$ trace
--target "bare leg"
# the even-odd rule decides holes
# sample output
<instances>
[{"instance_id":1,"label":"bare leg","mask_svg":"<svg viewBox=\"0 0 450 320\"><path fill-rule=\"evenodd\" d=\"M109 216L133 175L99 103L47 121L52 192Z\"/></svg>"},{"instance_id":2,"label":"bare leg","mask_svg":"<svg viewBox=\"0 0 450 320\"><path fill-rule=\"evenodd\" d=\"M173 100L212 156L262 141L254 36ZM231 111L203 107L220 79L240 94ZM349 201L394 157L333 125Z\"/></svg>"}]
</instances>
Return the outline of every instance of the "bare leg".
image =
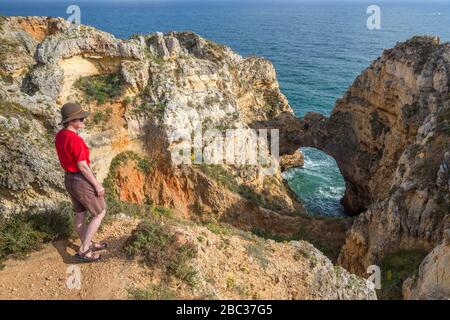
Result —
<instances>
[{"instance_id":1,"label":"bare leg","mask_svg":"<svg viewBox=\"0 0 450 320\"><path fill-rule=\"evenodd\" d=\"M86 227L85 219L86 215L86 212L77 212L79 213L75 213L75 220L74 218L75 229L82 243L83 243L85 237Z\"/></svg>"},{"instance_id":2,"label":"bare leg","mask_svg":"<svg viewBox=\"0 0 450 320\"><path fill-rule=\"evenodd\" d=\"M106 208L103 212L93 218L88 226L87 226L85 235L84 240L80 249L81 252L85 252L90 249L91 242L101 223L106 213Z\"/></svg>"}]
</instances>

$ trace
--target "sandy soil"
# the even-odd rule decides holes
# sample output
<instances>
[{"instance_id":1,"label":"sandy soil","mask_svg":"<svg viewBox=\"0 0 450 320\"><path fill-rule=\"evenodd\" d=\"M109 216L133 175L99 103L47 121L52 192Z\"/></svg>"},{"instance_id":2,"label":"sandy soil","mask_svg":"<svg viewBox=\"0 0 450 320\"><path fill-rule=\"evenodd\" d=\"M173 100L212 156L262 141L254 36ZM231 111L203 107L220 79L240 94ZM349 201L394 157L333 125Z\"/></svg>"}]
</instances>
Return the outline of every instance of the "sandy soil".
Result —
<instances>
[{"instance_id":1,"label":"sandy soil","mask_svg":"<svg viewBox=\"0 0 450 320\"><path fill-rule=\"evenodd\" d=\"M144 286L148 277L148 270L134 260L129 260L121 249L124 242L138 223L138 221L128 219L105 226L97 238L107 242L109 246L108 250L102 252L102 260L95 263L82 263L73 257L79 245L79 241L70 240L60 241L45 245L43 249L32 254L24 260L10 260L5 263L5 267L0 273L0 299L128 299L128 293L127 289L131 286ZM70 289L67 284L68 279L74 276L73 268L79 267L80 273L80 289L74 288Z\"/></svg>"}]
</instances>

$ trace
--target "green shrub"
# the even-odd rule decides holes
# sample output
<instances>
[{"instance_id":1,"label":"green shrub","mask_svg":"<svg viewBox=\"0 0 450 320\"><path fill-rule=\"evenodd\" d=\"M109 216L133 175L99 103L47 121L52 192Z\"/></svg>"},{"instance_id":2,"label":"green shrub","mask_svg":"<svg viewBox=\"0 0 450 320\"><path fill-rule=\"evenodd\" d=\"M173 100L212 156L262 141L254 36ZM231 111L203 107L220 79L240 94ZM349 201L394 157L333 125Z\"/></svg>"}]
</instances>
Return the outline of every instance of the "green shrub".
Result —
<instances>
[{"instance_id":1,"label":"green shrub","mask_svg":"<svg viewBox=\"0 0 450 320\"><path fill-rule=\"evenodd\" d=\"M81 90L86 96L89 101L96 101L101 104L102 104L108 101L111 101L117 98L122 94L123 90L123 84L121 79L118 75L114 74L109 74L107 75L100 75L96 76L82 77L75 82L75 87Z\"/></svg>"},{"instance_id":2,"label":"green shrub","mask_svg":"<svg viewBox=\"0 0 450 320\"><path fill-rule=\"evenodd\" d=\"M386 255L381 263L382 279L382 285L381 290L378 290L377 294L379 299L387 300L391 300L393 299L398 300L403 298L402 293L402 287L404 280L411 276L417 274L420 264L427 254L427 252L419 249L415 250L409 250L402 249L392 252Z\"/></svg>"},{"instance_id":3,"label":"green shrub","mask_svg":"<svg viewBox=\"0 0 450 320\"><path fill-rule=\"evenodd\" d=\"M155 216L160 217L172 218L174 217L174 213L172 209L158 206L152 206L152 210L151 211Z\"/></svg>"},{"instance_id":4,"label":"green shrub","mask_svg":"<svg viewBox=\"0 0 450 320\"><path fill-rule=\"evenodd\" d=\"M275 204L270 203L261 193L256 192L248 186L244 184L242 184L238 186L238 193L243 197L251 201L259 206L264 207L271 209L274 209L275 205Z\"/></svg>"},{"instance_id":5,"label":"green shrub","mask_svg":"<svg viewBox=\"0 0 450 320\"><path fill-rule=\"evenodd\" d=\"M259 239L257 241L246 246L246 250L249 256L252 256L260 265L263 269L266 269L268 264L269 264L269 260L266 257L265 243Z\"/></svg>"},{"instance_id":6,"label":"green shrub","mask_svg":"<svg viewBox=\"0 0 450 320\"><path fill-rule=\"evenodd\" d=\"M130 256L143 255L148 263L152 263L160 261L164 254L163 249L170 244L173 238L168 228L155 220L145 219L139 226L127 241L124 248L126 253Z\"/></svg>"},{"instance_id":7,"label":"green shrub","mask_svg":"<svg viewBox=\"0 0 450 320\"><path fill-rule=\"evenodd\" d=\"M6 39L1 39L0 44L0 56L1 60L9 58L20 49L20 43Z\"/></svg>"},{"instance_id":8,"label":"green shrub","mask_svg":"<svg viewBox=\"0 0 450 320\"><path fill-rule=\"evenodd\" d=\"M220 224L212 222L208 222L210 223L207 223L206 227L212 232L219 235L224 235L228 236L233 234L233 230L231 226L224 224Z\"/></svg>"},{"instance_id":9,"label":"green shrub","mask_svg":"<svg viewBox=\"0 0 450 320\"><path fill-rule=\"evenodd\" d=\"M117 198L118 192L117 187L115 182L118 168L124 163L129 160L133 160L137 162L137 167L146 174L150 173L153 167L153 163L149 159L140 157L139 155L134 152L130 151L126 151L119 154L113 158L110 165L109 172L103 183L106 190L106 200L114 207L120 207L120 204ZM119 212L122 208L117 208Z\"/></svg>"},{"instance_id":10,"label":"green shrub","mask_svg":"<svg viewBox=\"0 0 450 320\"><path fill-rule=\"evenodd\" d=\"M133 102L133 98L132 98L128 96L124 98L123 103L126 105L124 106L128 106L131 105Z\"/></svg>"},{"instance_id":11,"label":"green shrub","mask_svg":"<svg viewBox=\"0 0 450 320\"><path fill-rule=\"evenodd\" d=\"M20 104L0 99L0 113L1 115L6 117L15 116L19 115L27 117L29 119L32 117L31 112L20 105Z\"/></svg>"},{"instance_id":12,"label":"green shrub","mask_svg":"<svg viewBox=\"0 0 450 320\"><path fill-rule=\"evenodd\" d=\"M34 229L32 225L25 216L17 214L13 217L1 223L0 230L0 261L11 255L20 258L25 256L29 253L40 248L41 244L43 243L42 234L38 231Z\"/></svg>"},{"instance_id":13,"label":"green shrub","mask_svg":"<svg viewBox=\"0 0 450 320\"><path fill-rule=\"evenodd\" d=\"M99 124L101 122L106 122L110 120L112 115L112 108L107 108L106 110L102 111L96 111L93 116L93 121L95 124Z\"/></svg>"},{"instance_id":14,"label":"green shrub","mask_svg":"<svg viewBox=\"0 0 450 320\"><path fill-rule=\"evenodd\" d=\"M232 192L237 193L246 199L258 205L259 206L274 210L280 209L278 205L266 198L263 194L256 192L250 187L244 184L240 184L232 174L223 165L217 164L211 164L209 165L203 164L197 166L200 170L208 176L213 179L226 188Z\"/></svg>"},{"instance_id":15,"label":"green shrub","mask_svg":"<svg viewBox=\"0 0 450 320\"><path fill-rule=\"evenodd\" d=\"M226 278L226 286L228 290L233 289L235 286L235 280L233 275L232 274L228 274Z\"/></svg>"},{"instance_id":16,"label":"green shrub","mask_svg":"<svg viewBox=\"0 0 450 320\"><path fill-rule=\"evenodd\" d=\"M161 102L159 102L154 106L153 110L154 109L153 111L157 118L161 120L163 117L165 112L166 106L167 105Z\"/></svg>"},{"instance_id":17,"label":"green shrub","mask_svg":"<svg viewBox=\"0 0 450 320\"><path fill-rule=\"evenodd\" d=\"M160 66L164 64L164 62L165 62L163 57L158 55L153 54L148 48L147 46L145 50L145 55L150 61L155 63L156 65Z\"/></svg>"},{"instance_id":18,"label":"green shrub","mask_svg":"<svg viewBox=\"0 0 450 320\"><path fill-rule=\"evenodd\" d=\"M157 119L161 121L165 113L166 108L166 104L165 104L161 102L153 103L144 102L138 105L137 105L133 112L138 114L142 113L146 114L150 114L154 115Z\"/></svg>"},{"instance_id":19,"label":"green shrub","mask_svg":"<svg viewBox=\"0 0 450 320\"><path fill-rule=\"evenodd\" d=\"M263 109L264 113L269 113L273 112L274 108L275 107L267 103L263 106L262 111Z\"/></svg>"},{"instance_id":20,"label":"green shrub","mask_svg":"<svg viewBox=\"0 0 450 320\"><path fill-rule=\"evenodd\" d=\"M186 243L180 245L177 241L170 228L166 225L162 223L160 219L154 218L148 218L143 221L133 233L131 237L125 242L124 249L127 255L131 257L142 256L146 264L150 266L157 266L166 270L167 274L175 277L183 281L192 287L196 286L196 278L197 272L189 263L197 254L196 248L192 244Z\"/></svg>"},{"instance_id":21,"label":"green shrub","mask_svg":"<svg viewBox=\"0 0 450 320\"><path fill-rule=\"evenodd\" d=\"M211 106L215 104L220 102L220 98L216 96L206 96L204 100L204 104L208 106Z\"/></svg>"},{"instance_id":22,"label":"green shrub","mask_svg":"<svg viewBox=\"0 0 450 320\"><path fill-rule=\"evenodd\" d=\"M141 159L139 159L138 164L137 163L139 169L143 172L147 174L150 173L152 168L152 164L150 160L143 158Z\"/></svg>"},{"instance_id":23,"label":"green shrub","mask_svg":"<svg viewBox=\"0 0 450 320\"><path fill-rule=\"evenodd\" d=\"M211 164L211 165L202 164L198 166L201 171L216 181L221 185L225 187L231 191L237 193L239 192L239 187L233 175L222 165Z\"/></svg>"},{"instance_id":24,"label":"green shrub","mask_svg":"<svg viewBox=\"0 0 450 320\"><path fill-rule=\"evenodd\" d=\"M278 242L287 242L297 240L301 240L306 241L310 243L319 250L326 256L332 260L333 262L337 261L341 248L343 244L336 241L334 242L327 239L325 235L321 235L314 232L305 226L301 226L297 232L290 235L277 234L265 229L255 228L252 229L252 233L262 238L267 239L271 239Z\"/></svg>"},{"instance_id":25,"label":"green shrub","mask_svg":"<svg viewBox=\"0 0 450 320\"><path fill-rule=\"evenodd\" d=\"M42 244L48 242L61 239L65 239L71 237L73 233L73 217L67 204L62 204L59 208L39 213L17 213L8 218L0 218L0 262L9 257L22 258L32 252L41 248Z\"/></svg>"},{"instance_id":26,"label":"green shrub","mask_svg":"<svg viewBox=\"0 0 450 320\"><path fill-rule=\"evenodd\" d=\"M45 242L47 242L64 239L68 239L74 235L73 220L73 213L69 204L65 206L60 206L60 209L51 211L48 211L41 214L34 214L29 216L29 220L32 225L34 229L41 233Z\"/></svg>"},{"instance_id":27,"label":"green shrub","mask_svg":"<svg viewBox=\"0 0 450 320\"><path fill-rule=\"evenodd\" d=\"M166 284L162 284L158 285L152 285L145 289L133 289L129 290L130 299L139 300L176 300L177 298L176 292L172 291Z\"/></svg>"},{"instance_id":28,"label":"green shrub","mask_svg":"<svg viewBox=\"0 0 450 320\"><path fill-rule=\"evenodd\" d=\"M294 254L293 256L294 260L298 261L302 259L300 258L310 259L310 254L302 249L298 249Z\"/></svg>"},{"instance_id":29,"label":"green shrub","mask_svg":"<svg viewBox=\"0 0 450 320\"><path fill-rule=\"evenodd\" d=\"M189 285L194 287L198 284L196 279L197 275L197 271L189 264L190 260L196 257L197 253L195 247L189 244L182 244L177 250L175 256L171 260L168 266L169 272L177 278L185 282Z\"/></svg>"}]
</instances>

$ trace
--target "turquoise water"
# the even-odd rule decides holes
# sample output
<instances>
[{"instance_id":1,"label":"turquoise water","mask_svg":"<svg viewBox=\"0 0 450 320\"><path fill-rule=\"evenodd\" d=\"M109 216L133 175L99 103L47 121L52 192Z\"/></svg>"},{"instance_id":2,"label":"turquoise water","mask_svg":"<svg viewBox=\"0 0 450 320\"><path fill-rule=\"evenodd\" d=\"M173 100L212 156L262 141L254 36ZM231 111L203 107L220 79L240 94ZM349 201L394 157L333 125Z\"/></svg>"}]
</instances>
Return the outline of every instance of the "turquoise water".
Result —
<instances>
[{"instance_id":1,"label":"turquoise water","mask_svg":"<svg viewBox=\"0 0 450 320\"><path fill-rule=\"evenodd\" d=\"M382 53L383 49L394 46L397 41L403 41L415 34L431 34L439 36L445 41L450 41L450 5L448 1L415 3L411 2L396 3L375 1L381 8L381 30L370 31L366 28L367 8L370 3L362 1L339 3L289 1L222 1L194 2L190 0L180 1L15 1L0 0L0 13L7 15L46 15L67 17L66 9L69 4L78 4L81 9L81 22L112 33L118 37L126 38L133 34L177 30L192 30L207 38L227 45L244 56L254 54L270 59L275 65L282 92L286 95L296 114L301 116L310 111L316 111L328 115L337 99L342 95L358 74ZM306 150L307 164L304 169L297 169L287 174L288 183L300 196L311 211L321 214L343 214L339 202L344 190L343 182L333 160L316 150Z\"/></svg>"},{"instance_id":2,"label":"turquoise water","mask_svg":"<svg viewBox=\"0 0 450 320\"><path fill-rule=\"evenodd\" d=\"M333 158L324 153L312 148L301 148L305 158L304 167L291 169L283 173L283 176L287 181L293 191L300 195L308 212L315 214L319 214L331 216L335 216L344 215L345 213L339 201L343 196L345 189L345 184L342 176Z\"/></svg>"}]
</instances>

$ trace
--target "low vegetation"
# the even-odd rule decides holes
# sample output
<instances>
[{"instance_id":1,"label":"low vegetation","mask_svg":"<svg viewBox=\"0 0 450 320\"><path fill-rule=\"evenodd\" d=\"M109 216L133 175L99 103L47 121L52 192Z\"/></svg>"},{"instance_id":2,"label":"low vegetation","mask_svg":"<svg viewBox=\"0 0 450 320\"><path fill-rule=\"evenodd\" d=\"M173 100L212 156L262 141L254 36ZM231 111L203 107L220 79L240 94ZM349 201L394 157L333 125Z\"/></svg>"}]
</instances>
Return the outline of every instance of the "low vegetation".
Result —
<instances>
[{"instance_id":1,"label":"low vegetation","mask_svg":"<svg viewBox=\"0 0 450 320\"><path fill-rule=\"evenodd\" d=\"M145 157L140 156L134 152L130 151L126 151L117 155L111 162L108 175L103 182L103 185L106 191L105 194L105 199L108 210L108 214L105 218L106 222L107 223L119 214L125 214L129 216L143 218L147 217L151 215L162 217L173 218L173 213L171 209L166 208L154 205L150 199L147 199L144 204L140 204L122 201L118 197L118 193L116 181L117 171L119 167L129 160L133 160L137 168L147 175L153 168L153 164L151 160Z\"/></svg>"},{"instance_id":2,"label":"low vegetation","mask_svg":"<svg viewBox=\"0 0 450 320\"><path fill-rule=\"evenodd\" d=\"M150 62L152 62L158 66L160 66L164 64L164 58L161 56L153 54L148 48L146 46L145 53L146 58L150 60Z\"/></svg>"},{"instance_id":3,"label":"low vegetation","mask_svg":"<svg viewBox=\"0 0 450 320\"><path fill-rule=\"evenodd\" d=\"M176 300L177 298L176 292L171 289L165 284L161 284L159 285L152 285L144 289L138 289L136 288L128 290L130 299L137 300Z\"/></svg>"},{"instance_id":4,"label":"low vegetation","mask_svg":"<svg viewBox=\"0 0 450 320\"><path fill-rule=\"evenodd\" d=\"M10 75L6 73L1 70L0 71L0 79L4 82L8 84L12 84L14 82L14 78Z\"/></svg>"},{"instance_id":5,"label":"low vegetation","mask_svg":"<svg viewBox=\"0 0 450 320\"><path fill-rule=\"evenodd\" d=\"M17 42L12 41L7 39L1 39L0 42L0 56L1 60L5 60L13 54L17 54L18 50L19 50L20 44Z\"/></svg>"},{"instance_id":6,"label":"low vegetation","mask_svg":"<svg viewBox=\"0 0 450 320\"><path fill-rule=\"evenodd\" d=\"M266 269L269 263L269 261L266 256L265 242L261 239L256 239L256 241L246 246L246 250L248 255L256 260L257 262L261 267L261 268Z\"/></svg>"},{"instance_id":7,"label":"low vegetation","mask_svg":"<svg viewBox=\"0 0 450 320\"><path fill-rule=\"evenodd\" d=\"M274 233L269 230L255 228L251 231L255 235L265 239L271 239L278 242L287 242L297 240L303 240L312 244L329 258L332 262L336 262L343 244L344 245L346 232L351 224L351 219L336 217L308 216L300 214L298 216L304 220L296 233L288 235Z\"/></svg>"},{"instance_id":8,"label":"low vegetation","mask_svg":"<svg viewBox=\"0 0 450 320\"><path fill-rule=\"evenodd\" d=\"M215 104L220 103L220 98L216 96L206 96L204 99L204 104L207 106L211 106Z\"/></svg>"},{"instance_id":9,"label":"low vegetation","mask_svg":"<svg viewBox=\"0 0 450 320\"><path fill-rule=\"evenodd\" d=\"M130 151L126 151L119 154L112 160L110 166L108 175L104 181L103 184L106 190L106 199L109 203L114 204L114 202L117 202L117 196L118 192L116 183L115 182L118 168L126 162L130 160L135 161L137 168L147 175L153 169L153 165L150 159L140 156L134 152Z\"/></svg>"},{"instance_id":10,"label":"low vegetation","mask_svg":"<svg viewBox=\"0 0 450 320\"><path fill-rule=\"evenodd\" d=\"M24 258L28 254L36 250L40 249L43 244L49 242L56 240L70 238L73 234L72 219L73 215L69 203L63 203L56 209L37 213L31 212L14 214L9 218L0 218L0 265L7 258Z\"/></svg>"},{"instance_id":11,"label":"low vegetation","mask_svg":"<svg viewBox=\"0 0 450 320\"><path fill-rule=\"evenodd\" d=\"M12 214L9 218L4 217L0 217L0 265L8 258L22 258L34 251L40 249L43 244L53 241L70 238L74 235L73 222L73 213L71 204L63 202L55 209L42 212L29 212ZM150 160L142 158L131 152L126 152L116 157L111 164L111 170L110 174L104 183L107 190L105 199L107 203L108 212L103 225L108 225L117 214L126 214L130 216L141 217L157 217L172 218L173 214L171 210L148 203L143 205L125 202L118 200L115 192L113 176L111 172L115 174L117 167L127 159L133 159L137 160L137 166L144 172L150 170L152 166ZM188 252L182 248L180 253L178 265L182 265ZM177 275L183 275L183 269L177 269L174 264L172 268ZM191 282L189 273L185 273L186 280Z\"/></svg>"},{"instance_id":12,"label":"low vegetation","mask_svg":"<svg viewBox=\"0 0 450 320\"><path fill-rule=\"evenodd\" d=\"M147 217L132 234L125 244L124 249L128 256L133 257L140 256L149 267L157 267L162 269L168 277L171 276L181 280L193 288L197 285L197 272L190 263L192 259L196 257L197 253L196 249L193 244L187 243L179 243L176 237L168 224L165 224L163 219L152 217Z\"/></svg>"},{"instance_id":13,"label":"low vegetation","mask_svg":"<svg viewBox=\"0 0 450 320\"><path fill-rule=\"evenodd\" d=\"M20 104L0 99L0 114L5 117L17 116L18 115L23 116L29 118L31 118L31 112L20 105Z\"/></svg>"},{"instance_id":14,"label":"low vegetation","mask_svg":"<svg viewBox=\"0 0 450 320\"><path fill-rule=\"evenodd\" d=\"M5 16L0 14L0 31L3 31L4 27L4 25L6 21L7 20Z\"/></svg>"},{"instance_id":15,"label":"low vegetation","mask_svg":"<svg viewBox=\"0 0 450 320\"><path fill-rule=\"evenodd\" d=\"M165 114L166 106L164 103L160 102L154 103L142 102L142 103L134 107L133 111L136 113L153 114L157 119L161 120Z\"/></svg>"},{"instance_id":16,"label":"low vegetation","mask_svg":"<svg viewBox=\"0 0 450 320\"><path fill-rule=\"evenodd\" d=\"M99 124L102 131L107 130L106 126L107 124L110 120L113 114L113 109L109 107L103 110L98 110L93 113L92 117L88 117L86 121L86 128L91 130L95 127L93 126L99 126Z\"/></svg>"},{"instance_id":17,"label":"low vegetation","mask_svg":"<svg viewBox=\"0 0 450 320\"><path fill-rule=\"evenodd\" d=\"M77 88L83 92L89 101L96 101L100 104L107 102L112 101L118 98L122 95L123 89L123 82L119 75L115 74L109 74L107 75L100 75L96 76L82 77L76 81L75 86Z\"/></svg>"},{"instance_id":18,"label":"low vegetation","mask_svg":"<svg viewBox=\"0 0 450 320\"><path fill-rule=\"evenodd\" d=\"M234 230L233 229L230 225L222 223L208 222L206 225L207 228L212 232L218 235L222 235L229 236L234 234Z\"/></svg>"},{"instance_id":19,"label":"low vegetation","mask_svg":"<svg viewBox=\"0 0 450 320\"><path fill-rule=\"evenodd\" d=\"M93 122L96 124L98 124L102 122L106 122L109 121L112 115L112 109L110 108L105 109L107 110L101 111L96 111L93 116Z\"/></svg>"},{"instance_id":20,"label":"low vegetation","mask_svg":"<svg viewBox=\"0 0 450 320\"><path fill-rule=\"evenodd\" d=\"M254 191L252 188L247 185L238 183L236 179L223 165L213 164L206 165L205 164L195 166L198 168L204 173L211 178L232 192L240 194L244 198L257 204L262 207L275 210L280 208L275 203L271 201L262 194Z\"/></svg>"},{"instance_id":21,"label":"low vegetation","mask_svg":"<svg viewBox=\"0 0 450 320\"><path fill-rule=\"evenodd\" d=\"M408 277L413 276L418 273L419 266L427 254L427 252L419 249L415 250L408 250L402 249L390 253L386 255L381 263L382 279L382 289L377 291L377 295L379 299L388 300L398 300L403 298L402 293L402 284Z\"/></svg>"}]
</instances>

